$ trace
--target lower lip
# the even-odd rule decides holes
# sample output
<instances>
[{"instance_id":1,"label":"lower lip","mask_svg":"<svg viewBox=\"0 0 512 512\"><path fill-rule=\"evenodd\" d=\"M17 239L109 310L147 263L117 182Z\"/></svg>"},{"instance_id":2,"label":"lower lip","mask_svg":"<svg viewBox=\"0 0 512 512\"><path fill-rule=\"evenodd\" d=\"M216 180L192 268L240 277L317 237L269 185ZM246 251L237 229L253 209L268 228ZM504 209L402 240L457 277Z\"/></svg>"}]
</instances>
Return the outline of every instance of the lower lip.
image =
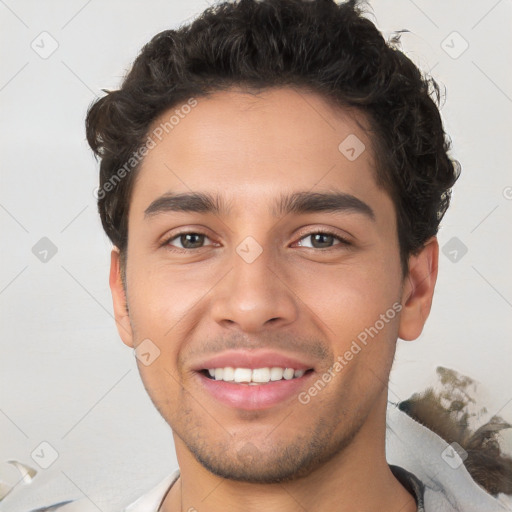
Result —
<instances>
[{"instance_id":1,"label":"lower lip","mask_svg":"<svg viewBox=\"0 0 512 512\"><path fill-rule=\"evenodd\" d=\"M313 372L309 372L301 377L288 380L272 381L268 383L259 385L237 384L220 380L211 379L200 373L197 373L201 384L207 392L220 402L230 407L248 410L258 410L272 407L281 403L291 398L297 398L301 390L306 384Z\"/></svg>"}]
</instances>

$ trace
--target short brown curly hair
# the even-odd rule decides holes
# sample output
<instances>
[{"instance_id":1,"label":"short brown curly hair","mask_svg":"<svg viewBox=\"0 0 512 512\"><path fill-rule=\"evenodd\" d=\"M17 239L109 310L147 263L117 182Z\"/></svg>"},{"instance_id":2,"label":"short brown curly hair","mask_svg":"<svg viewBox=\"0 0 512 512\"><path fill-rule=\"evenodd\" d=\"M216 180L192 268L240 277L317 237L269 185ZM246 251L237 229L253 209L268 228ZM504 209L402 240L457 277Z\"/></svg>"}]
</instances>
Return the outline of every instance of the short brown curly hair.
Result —
<instances>
[{"instance_id":1,"label":"short brown curly hair","mask_svg":"<svg viewBox=\"0 0 512 512\"><path fill-rule=\"evenodd\" d=\"M208 8L191 24L157 34L141 51L118 91L111 91L90 106L86 120L87 139L95 154L101 158L98 206L103 226L108 236L124 255L127 243L127 221L131 192L140 161L136 160L132 172L121 172L123 179L114 180L142 145L155 118L167 110L192 97L198 97L237 86L258 90L283 86L299 87L319 94L342 107L355 108L364 113L370 121L376 155L376 180L390 194L395 206L402 268L406 274L408 257L421 249L427 240L437 233L440 222L450 202L450 190L459 175L459 163L449 157L450 142L445 134L439 112L440 89L433 79L424 75L392 42L388 43L370 20L366 18L357 0L339 4L332 0L241 0L235 3L225 2Z\"/></svg>"}]
</instances>

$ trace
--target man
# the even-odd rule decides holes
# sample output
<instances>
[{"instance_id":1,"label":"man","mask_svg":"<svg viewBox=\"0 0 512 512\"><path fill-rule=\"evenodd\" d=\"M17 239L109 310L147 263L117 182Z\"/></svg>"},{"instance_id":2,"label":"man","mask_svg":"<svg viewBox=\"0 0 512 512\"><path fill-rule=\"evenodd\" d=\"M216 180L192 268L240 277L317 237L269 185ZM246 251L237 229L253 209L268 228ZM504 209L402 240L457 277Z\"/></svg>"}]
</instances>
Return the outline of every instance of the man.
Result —
<instances>
[{"instance_id":1,"label":"man","mask_svg":"<svg viewBox=\"0 0 512 512\"><path fill-rule=\"evenodd\" d=\"M123 343L135 349L142 381L155 406L172 429L180 469L126 510L162 511L295 510L366 511L500 510L500 503L473 483L461 465L455 474L441 459L444 442L396 409L390 409L386 437L387 383L398 337L411 341L419 336L430 310L437 274L438 252L437 231L459 171L451 158L435 99L438 89L363 16L355 2L284 0L246 0L211 7L189 26L160 33L145 46L118 91L111 92L91 106L87 119L87 140L101 160L98 206L104 228L113 243L110 279L116 321ZM411 459L416 438L426 450L418 470Z\"/></svg>"}]
</instances>

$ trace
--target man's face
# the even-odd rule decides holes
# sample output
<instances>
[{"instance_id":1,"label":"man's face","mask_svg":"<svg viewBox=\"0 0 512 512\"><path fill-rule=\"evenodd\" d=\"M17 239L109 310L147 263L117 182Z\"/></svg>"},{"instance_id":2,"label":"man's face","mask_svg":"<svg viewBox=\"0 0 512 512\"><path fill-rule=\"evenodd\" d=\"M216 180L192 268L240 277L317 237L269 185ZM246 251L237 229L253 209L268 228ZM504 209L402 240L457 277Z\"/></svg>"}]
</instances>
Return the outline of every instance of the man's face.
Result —
<instances>
[{"instance_id":1,"label":"man's face","mask_svg":"<svg viewBox=\"0 0 512 512\"><path fill-rule=\"evenodd\" d=\"M403 302L404 282L401 270L394 207L389 195L376 185L371 141L352 115L334 110L318 95L283 88L264 92L257 97L233 90L204 98L147 154L136 180L130 206L126 274L129 317L120 320L123 341L134 348L143 342L159 348L160 354L151 364L138 363L143 382L156 407L173 429L179 460L193 455L205 468L223 477L254 482L272 482L306 474L339 453L368 424L377 425L374 415L385 405L388 376L401 323L396 304ZM114 252L112 282L118 320L122 309L117 256ZM295 369L294 378L248 384L246 379L267 380L270 372L277 380L280 370L264 370L271 367ZM305 199L310 194L340 194L334 198L294 202L296 209L288 209L292 195ZM215 198L210 206L202 202L172 196L199 193ZM225 368L222 378L243 380L238 383L210 378L208 369ZM167 121L173 112L166 112L154 125Z\"/></svg>"}]
</instances>

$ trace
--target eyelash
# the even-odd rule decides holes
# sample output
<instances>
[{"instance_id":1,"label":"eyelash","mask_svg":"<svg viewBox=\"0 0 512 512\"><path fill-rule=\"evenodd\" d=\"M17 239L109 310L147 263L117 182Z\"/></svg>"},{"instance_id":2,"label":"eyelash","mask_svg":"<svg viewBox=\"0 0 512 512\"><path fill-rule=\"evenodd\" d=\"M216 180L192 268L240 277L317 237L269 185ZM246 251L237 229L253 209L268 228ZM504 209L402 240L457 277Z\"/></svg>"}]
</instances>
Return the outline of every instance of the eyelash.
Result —
<instances>
[{"instance_id":1,"label":"eyelash","mask_svg":"<svg viewBox=\"0 0 512 512\"><path fill-rule=\"evenodd\" d=\"M325 248L305 247L308 249L315 249L319 251L326 252L333 250L335 250L338 245L343 246L349 246L353 245L349 241L335 233L327 230L319 230L306 233L301 236L298 241L302 240L309 237L320 234L322 235L331 236L339 242L338 244ZM181 248L170 245L170 242L179 238L184 235L192 234L197 235L202 235L209 239L208 235L206 233L199 231L185 231L177 234L174 234L162 243L162 247L166 247L169 251L181 253L188 252L188 253L205 248L206 246L201 246L203 247L189 249L185 248Z\"/></svg>"}]
</instances>

